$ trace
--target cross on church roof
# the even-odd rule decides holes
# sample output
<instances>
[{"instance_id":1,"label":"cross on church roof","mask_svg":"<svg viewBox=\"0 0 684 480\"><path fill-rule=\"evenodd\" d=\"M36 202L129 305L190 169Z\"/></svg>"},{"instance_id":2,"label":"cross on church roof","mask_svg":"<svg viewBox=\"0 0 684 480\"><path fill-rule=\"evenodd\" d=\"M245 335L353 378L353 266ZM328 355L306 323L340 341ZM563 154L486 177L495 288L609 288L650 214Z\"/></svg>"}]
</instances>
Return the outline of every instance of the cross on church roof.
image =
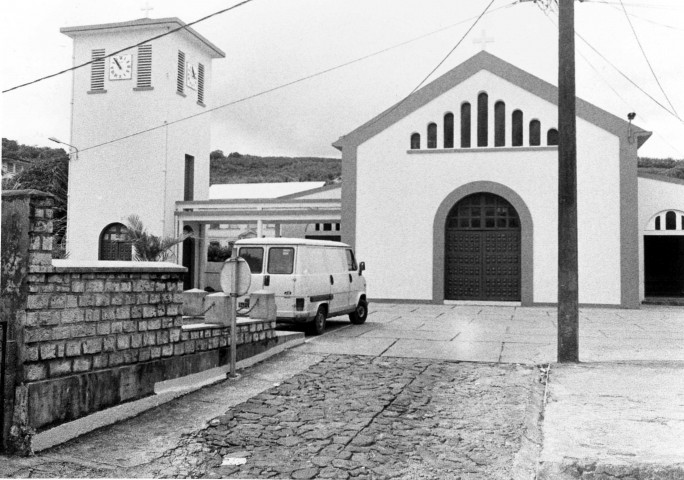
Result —
<instances>
[{"instance_id":1,"label":"cross on church roof","mask_svg":"<svg viewBox=\"0 0 684 480\"><path fill-rule=\"evenodd\" d=\"M486 36L486 29L485 31L483 28L481 37L477 38L473 40L473 43L477 44L481 44L482 51L486 51L487 45L487 43L493 43L494 39Z\"/></svg>"},{"instance_id":2,"label":"cross on church roof","mask_svg":"<svg viewBox=\"0 0 684 480\"><path fill-rule=\"evenodd\" d=\"M145 17L148 18L149 18L149 12L154 8L150 6L148 1L146 1L145 5L142 9L141 7L141 11L145 12Z\"/></svg>"}]
</instances>

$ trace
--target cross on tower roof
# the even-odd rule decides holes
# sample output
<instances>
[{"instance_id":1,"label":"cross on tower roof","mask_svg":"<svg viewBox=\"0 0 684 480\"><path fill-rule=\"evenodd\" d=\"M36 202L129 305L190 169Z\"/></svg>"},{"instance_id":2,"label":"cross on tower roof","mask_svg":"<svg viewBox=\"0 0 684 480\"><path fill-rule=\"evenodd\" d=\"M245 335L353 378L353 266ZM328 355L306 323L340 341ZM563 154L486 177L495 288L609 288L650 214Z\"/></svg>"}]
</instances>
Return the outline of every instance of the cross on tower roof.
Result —
<instances>
[{"instance_id":1,"label":"cross on tower roof","mask_svg":"<svg viewBox=\"0 0 684 480\"><path fill-rule=\"evenodd\" d=\"M141 11L145 12L145 17L148 18L149 18L149 12L154 8L150 6L148 1L146 1L145 5L142 9L141 7Z\"/></svg>"},{"instance_id":2,"label":"cross on tower roof","mask_svg":"<svg viewBox=\"0 0 684 480\"><path fill-rule=\"evenodd\" d=\"M486 51L487 45L487 43L492 43L494 42L494 38L488 37L486 35L486 29L485 31L483 28L481 37L477 38L473 40L473 43L480 44L481 44L481 46L482 50Z\"/></svg>"}]
</instances>

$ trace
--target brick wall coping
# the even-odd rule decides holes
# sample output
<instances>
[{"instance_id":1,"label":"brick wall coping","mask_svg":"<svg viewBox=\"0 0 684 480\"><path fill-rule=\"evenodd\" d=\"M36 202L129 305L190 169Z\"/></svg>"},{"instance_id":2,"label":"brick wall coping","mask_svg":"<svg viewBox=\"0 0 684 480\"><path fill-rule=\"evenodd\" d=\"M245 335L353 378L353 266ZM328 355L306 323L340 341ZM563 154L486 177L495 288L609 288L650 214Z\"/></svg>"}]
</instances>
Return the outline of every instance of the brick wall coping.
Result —
<instances>
[{"instance_id":1,"label":"brick wall coping","mask_svg":"<svg viewBox=\"0 0 684 480\"><path fill-rule=\"evenodd\" d=\"M194 323L192 324L188 324L181 326L182 330L189 331L208 329L221 328L226 328L229 326L227 325L211 323ZM271 321L262 319L238 318L236 322L236 326L240 326L263 323L268 323ZM183 318L189 318L184 316Z\"/></svg>"},{"instance_id":2,"label":"brick wall coping","mask_svg":"<svg viewBox=\"0 0 684 480\"><path fill-rule=\"evenodd\" d=\"M127 261L83 261L64 259L53 259L52 264L56 273L67 273L71 272L80 273L102 273L107 272L122 273L126 272L145 273L182 273L187 272L187 268L170 262L149 262Z\"/></svg>"}]
</instances>

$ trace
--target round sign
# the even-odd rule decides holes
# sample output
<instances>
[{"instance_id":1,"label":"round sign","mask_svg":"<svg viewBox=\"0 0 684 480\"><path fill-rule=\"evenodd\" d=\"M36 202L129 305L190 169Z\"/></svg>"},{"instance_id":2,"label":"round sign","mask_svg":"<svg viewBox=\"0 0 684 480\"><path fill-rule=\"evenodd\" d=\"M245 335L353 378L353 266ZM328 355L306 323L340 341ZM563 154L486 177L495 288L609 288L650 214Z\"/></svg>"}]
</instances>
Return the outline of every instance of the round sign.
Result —
<instances>
[{"instance_id":1,"label":"round sign","mask_svg":"<svg viewBox=\"0 0 684 480\"><path fill-rule=\"evenodd\" d=\"M221 287L224 293L231 294L239 296L244 295L248 292L251 282L251 272L248 263L242 258L231 258L226 261L223 266L220 275L220 281Z\"/></svg>"}]
</instances>

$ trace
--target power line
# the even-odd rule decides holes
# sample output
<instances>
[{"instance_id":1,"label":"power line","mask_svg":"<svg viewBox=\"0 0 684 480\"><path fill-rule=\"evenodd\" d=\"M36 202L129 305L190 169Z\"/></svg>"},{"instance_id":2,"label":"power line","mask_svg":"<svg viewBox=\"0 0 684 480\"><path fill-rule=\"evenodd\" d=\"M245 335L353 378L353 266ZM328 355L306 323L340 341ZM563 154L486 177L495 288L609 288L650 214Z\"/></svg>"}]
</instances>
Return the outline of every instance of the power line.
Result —
<instances>
[{"instance_id":1,"label":"power line","mask_svg":"<svg viewBox=\"0 0 684 480\"><path fill-rule=\"evenodd\" d=\"M613 87L589 59L578 48L577 52L597 75L630 110L635 110L631 104ZM654 130L654 134L660 138L665 143L675 152L680 156L682 155L679 149L669 142L669 140L657 130ZM540 8L550 22L557 28L559 27L543 8ZM651 122L641 113L638 115L648 124Z\"/></svg>"},{"instance_id":2,"label":"power line","mask_svg":"<svg viewBox=\"0 0 684 480\"><path fill-rule=\"evenodd\" d=\"M243 0L243 1L230 7L218 11L180 27L171 30L159 35L147 39L133 45L128 46L102 57L97 58L61 71L48 75L39 78L7 89L2 91L2 93L7 93L14 90L34 84L47 79L55 77L60 75L83 67L116 55L125 51L145 44L163 37L188 28L198 23L213 17L237 8L246 4L254 0Z\"/></svg>"},{"instance_id":3,"label":"power line","mask_svg":"<svg viewBox=\"0 0 684 480\"><path fill-rule=\"evenodd\" d=\"M258 97L302 82L331 72L389 51L414 42L462 24L474 19L480 19L482 14L455 23L385 48L332 67L271 88L203 111L195 114L129 134L118 138L80 149L80 152L82 152L110 144L181 122L250 100ZM490 14L502 9L512 6L515 2L501 6L486 13Z\"/></svg>"},{"instance_id":4,"label":"power line","mask_svg":"<svg viewBox=\"0 0 684 480\"><path fill-rule=\"evenodd\" d=\"M480 15L476 17L473 23L455 45L431 71L418 84L410 93L397 103L370 122L366 124L366 126L374 124L386 116L400 106L424 84L427 80L447 59L462 42L479 21L487 12L495 0L491 0L489 4L485 8ZM511 6L518 2L514 2L513 4L505 5L498 8L506 8Z\"/></svg>"},{"instance_id":5,"label":"power line","mask_svg":"<svg viewBox=\"0 0 684 480\"><path fill-rule=\"evenodd\" d=\"M657 76L654 71L636 32L630 19L622 0L619 1L625 14L625 16L631 28L638 45L651 72L656 82L668 103L677 117L678 117L677 111L664 90Z\"/></svg>"}]
</instances>

